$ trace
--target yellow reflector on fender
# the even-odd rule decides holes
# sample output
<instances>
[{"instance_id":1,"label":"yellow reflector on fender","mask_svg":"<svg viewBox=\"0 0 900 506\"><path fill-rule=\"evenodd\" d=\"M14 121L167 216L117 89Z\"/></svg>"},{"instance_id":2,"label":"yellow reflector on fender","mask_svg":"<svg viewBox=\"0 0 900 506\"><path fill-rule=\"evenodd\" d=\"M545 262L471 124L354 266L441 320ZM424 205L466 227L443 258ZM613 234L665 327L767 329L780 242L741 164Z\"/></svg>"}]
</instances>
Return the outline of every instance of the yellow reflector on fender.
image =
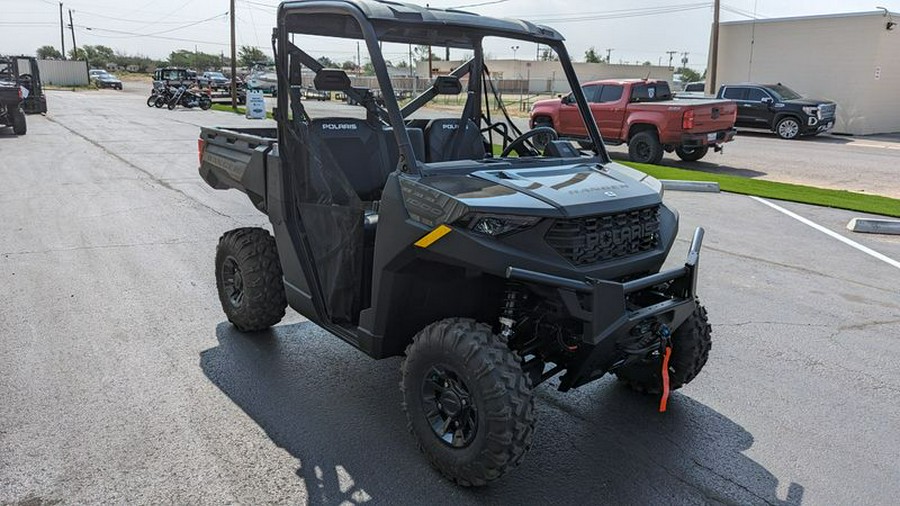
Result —
<instances>
[{"instance_id":1,"label":"yellow reflector on fender","mask_svg":"<svg viewBox=\"0 0 900 506\"><path fill-rule=\"evenodd\" d=\"M414 243L415 246L422 248L426 248L428 247L450 232L453 229L443 224L437 227Z\"/></svg>"}]
</instances>

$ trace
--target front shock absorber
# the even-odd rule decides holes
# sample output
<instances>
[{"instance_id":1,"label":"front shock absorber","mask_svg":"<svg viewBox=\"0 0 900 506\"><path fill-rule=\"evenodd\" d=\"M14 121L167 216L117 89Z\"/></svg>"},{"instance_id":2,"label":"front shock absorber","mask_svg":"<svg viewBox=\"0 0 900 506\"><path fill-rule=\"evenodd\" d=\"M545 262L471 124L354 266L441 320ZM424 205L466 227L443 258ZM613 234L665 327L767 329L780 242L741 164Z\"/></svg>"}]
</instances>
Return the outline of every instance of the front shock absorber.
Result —
<instances>
[{"instance_id":1,"label":"front shock absorber","mask_svg":"<svg viewBox=\"0 0 900 506\"><path fill-rule=\"evenodd\" d=\"M501 330L500 335L506 343L514 336L515 332L514 328L520 317L520 310L526 296L521 285L517 283L509 283L505 292L503 306L501 309L499 320Z\"/></svg>"}]
</instances>

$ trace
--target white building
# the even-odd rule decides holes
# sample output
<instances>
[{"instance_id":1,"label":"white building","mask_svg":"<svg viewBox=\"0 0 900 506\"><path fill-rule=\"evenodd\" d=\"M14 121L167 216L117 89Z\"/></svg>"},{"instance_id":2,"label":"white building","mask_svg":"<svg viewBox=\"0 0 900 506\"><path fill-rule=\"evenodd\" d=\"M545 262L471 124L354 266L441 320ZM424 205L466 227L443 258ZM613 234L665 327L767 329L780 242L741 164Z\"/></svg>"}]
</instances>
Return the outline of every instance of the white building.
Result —
<instances>
[{"instance_id":1,"label":"white building","mask_svg":"<svg viewBox=\"0 0 900 506\"><path fill-rule=\"evenodd\" d=\"M858 135L893 132L900 132L900 24L900 14L876 12L730 22L720 24L717 81L713 86L739 82L781 83L806 96L834 100L838 105L834 132Z\"/></svg>"},{"instance_id":2,"label":"white building","mask_svg":"<svg viewBox=\"0 0 900 506\"><path fill-rule=\"evenodd\" d=\"M568 92L570 89L559 61L533 61L518 59L507 59L503 60L489 60L485 62L494 80L508 82L512 84L506 91L521 91L527 93ZM580 82L605 79L647 78L671 81L674 73L669 67L652 65L632 65L574 62L573 65ZM464 61L432 61L432 72L436 75L446 74L460 66ZM417 62L416 72L419 77L428 76L429 61Z\"/></svg>"}]
</instances>

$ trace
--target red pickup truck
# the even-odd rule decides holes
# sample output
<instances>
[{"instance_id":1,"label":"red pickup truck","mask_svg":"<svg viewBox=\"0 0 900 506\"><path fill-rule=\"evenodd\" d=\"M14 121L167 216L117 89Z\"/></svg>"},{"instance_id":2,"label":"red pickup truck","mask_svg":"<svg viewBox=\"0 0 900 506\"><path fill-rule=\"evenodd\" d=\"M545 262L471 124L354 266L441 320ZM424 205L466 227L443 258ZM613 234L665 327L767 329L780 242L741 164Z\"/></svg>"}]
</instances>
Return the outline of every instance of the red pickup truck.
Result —
<instances>
[{"instance_id":1,"label":"red pickup truck","mask_svg":"<svg viewBox=\"0 0 900 506\"><path fill-rule=\"evenodd\" d=\"M683 161L696 161L705 156L711 146L716 152L734 138L737 107L733 101L712 99L706 100L674 101L667 81L630 79L626 80L604 80L585 83L582 87L604 141L612 145L628 143L630 160L645 163L658 163L665 152L675 152ZM586 148L588 138L584 123L571 94L557 99L539 101L534 104L530 115L532 127L549 126L555 129L561 136L578 140Z\"/></svg>"}]
</instances>

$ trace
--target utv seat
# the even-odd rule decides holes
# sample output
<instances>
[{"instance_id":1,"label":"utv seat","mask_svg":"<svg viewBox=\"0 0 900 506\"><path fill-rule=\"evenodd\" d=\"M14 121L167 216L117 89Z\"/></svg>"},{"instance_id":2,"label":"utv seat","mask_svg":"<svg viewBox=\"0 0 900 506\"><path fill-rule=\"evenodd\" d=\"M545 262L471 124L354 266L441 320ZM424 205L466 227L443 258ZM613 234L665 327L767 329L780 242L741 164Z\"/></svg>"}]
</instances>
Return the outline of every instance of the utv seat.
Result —
<instances>
[{"instance_id":1,"label":"utv seat","mask_svg":"<svg viewBox=\"0 0 900 506\"><path fill-rule=\"evenodd\" d=\"M463 128L460 128L460 118L443 118L431 120L425 130L426 158L427 162L438 162L469 159L474 160L484 159L486 153L482 135L477 126L471 119L467 119ZM457 135L462 135L462 138L457 140ZM453 152L455 145L457 152Z\"/></svg>"},{"instance_id":2,"label":"utv seat","mask_svg":"<svg viewBox=\"0 0 900 506\"><path fill-rule=\"evenodd\" d=\"M311 121L309 129L311 134L321 140L337 167L329 167L325 166L325 170L340 170L362 201L378 201L389 174L395 170L396 162L390 163L387 150L384 144L384 133L382 128L373 126L361 119L349 118L319 118ZM329 157L323 155L323 163L329 164Z\"/></svg>"}]
</instances>

